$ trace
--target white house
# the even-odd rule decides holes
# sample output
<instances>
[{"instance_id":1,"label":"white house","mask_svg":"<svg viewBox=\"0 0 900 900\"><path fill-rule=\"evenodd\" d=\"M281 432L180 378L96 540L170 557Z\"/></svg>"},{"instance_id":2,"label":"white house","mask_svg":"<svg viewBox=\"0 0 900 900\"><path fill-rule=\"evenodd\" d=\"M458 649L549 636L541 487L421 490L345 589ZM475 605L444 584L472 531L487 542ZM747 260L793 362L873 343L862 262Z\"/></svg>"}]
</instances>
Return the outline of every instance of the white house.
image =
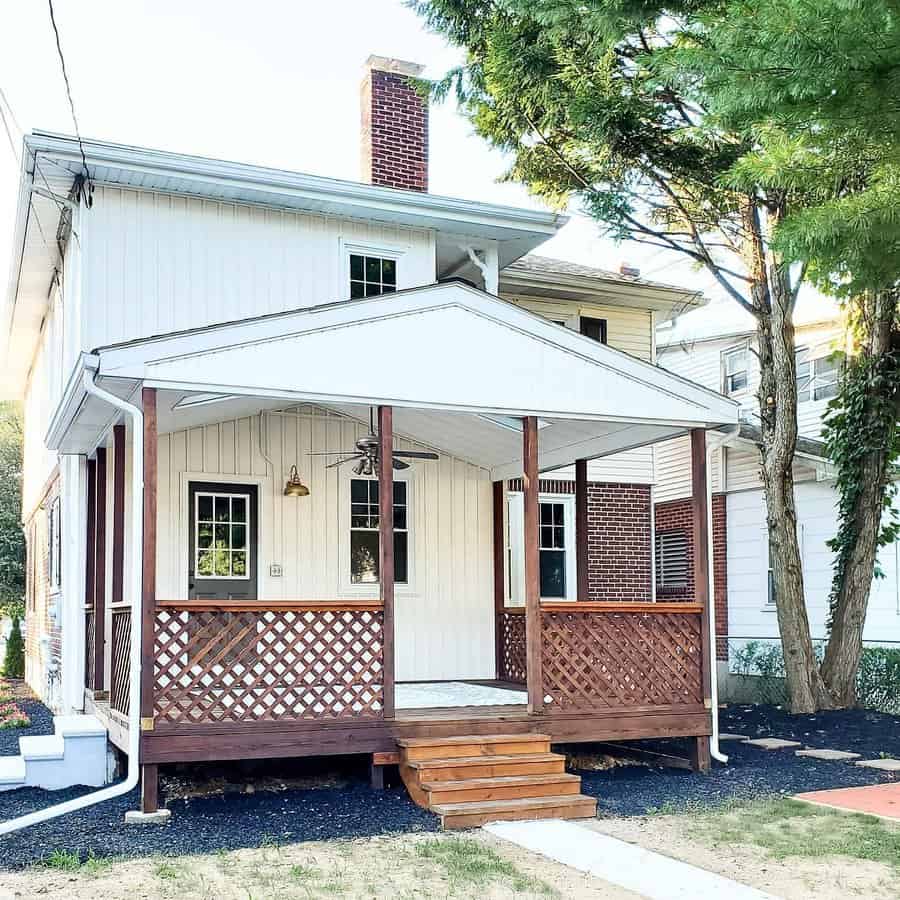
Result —
<instances>
[{"instance_id":1,"label":"white house","mask_svg":"<svg viewBox=\"0 0 900 900\"><path fill-rule=\"evenodd\" d=\"M3 389L24 398L26 436L24 518L29 543L27 680L58 712L93 712L116 746L140 758L145 810L155 809L157 766L171 762L334 753L400 754L412 796L425 803L412 744L456 739L507 740L509 755L550 742L668 736L691 737L695 766L706 768L714 727L708 584L701 576L707 536L706 432L738 423L738 403L655 365L655 326L679 309L703 302L691 291L530 255L565 223L562 216L436 196L427 192L427 109L408 81L418 66L372 57L362 87L364 182L350 182L42 133L26 137L13 270L1 321ZM687 601L653 603L653 444L683 435L693 446L689 525L698 551L698 582ZM507 797L562 816L590 813L569 776L562 777L556 756L509 762L521 780ZM531 776L554 776L538 790Z\"/></svg>"},{"instance_id":2,"label":"white house","mask_svg":"<svg viewBox=\"0 0 900 900\"><path fill-rule=\"evenodd\" d=\"M770 575L765 509L754 431L758 418L757 391L759 371L750 316L734 305L716 304L699 313L690 312L657 328L659 365L723 393L741 404L742 432L714 454L710 476L713 485L717 615L720 657L724 660L727 641L735 649L750 640L777 640L778 632ZM799 442L794 472L800 543L807 603L813 638L824 639L832 569L832 553L825 544L836 532L836 493L821 436L823 418L829 399L835 395L837 370L832 354L841 349L844 335L837 307L822 297L798 307L796 334L797 349ZM689 542L679 537L678 513L689 493L686 442L680 439L655 446L656 477L655 490L657 540L661 542L671 564L658 570L658 591L666 592L666 581L683 582L684 548ZM900 645L900 547L893 545L882 550L878 560L885 577L874 581L864 634L866 642Z\"/></svg>"}]
</instances>

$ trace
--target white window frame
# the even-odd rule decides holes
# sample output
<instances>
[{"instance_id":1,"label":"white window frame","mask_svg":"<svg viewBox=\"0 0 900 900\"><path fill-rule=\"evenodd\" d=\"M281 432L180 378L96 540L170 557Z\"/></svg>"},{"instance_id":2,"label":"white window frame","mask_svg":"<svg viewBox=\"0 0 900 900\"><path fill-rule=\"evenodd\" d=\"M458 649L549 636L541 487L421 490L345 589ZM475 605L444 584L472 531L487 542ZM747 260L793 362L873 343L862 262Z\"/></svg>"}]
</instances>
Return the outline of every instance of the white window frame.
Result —
<instances>
[{"instance_id":1,"label":"white window frame","mask_svg":"<svg viewBox=\"0 0 900 900\"><path fill-rule=\"evenodd\" d=\"M345 300L350 300L351 284L350 257L354 255L361 255L393 260L396 264L396 292L411 286L401 279L403 268L401 262L409 248L400 245L360 242L346 242L341 240L341 267L340 282ZM357 298L352 302L357 302L368 298Z\"/></svg>"},{"instance_id":2,"label":"white window frame","mask_svg":"<svg viewBox=\"0 0 900 900\"><path fill-rule=\"evenodd\" d=\"M47 513L48 525L48 580L49 594L54 595L60 593L62 581L61 556L62 547L61 528L61 498L57 495L51 502Z\"/></svg>"},{"instance_id":3,"label":"white window frame","mask_svg":"<svg viewBox=\"0 0 900 900\"><path fill-rule=\"evenodd\" d=\"M810 367L806 387L801 391L798 383L797 394L798 403L805 402L823 402L827 403L830 397L817 398L815 394L817 389L832 383L837 387L840 366L836 359L834 367L829 373L833 372L834 379L820 383L823 376L819 371L819 363L827 362L832 353L827 353L813 356L811 347L804 346L795 349L795 366L804 363ZM803 354L807 355L804 360L799 359Z\"/></svg>"},{"instance_id":4,"label":"white window frame","mask_svg":"<svg viewBox=\"0 0 900 900\"><path fill-rule=\"evenodd\" d=\"M194 494L194 507L192 511L194 530L194 542L190 549L192 557L194 576L195 580L217 580L250 581L252 568L251 564L253 528L251 494L225 491L218 492L196 490ZM227 524L217 522L215 518L215 498L220 497L229 497L229 517L231 500L235 498L243 498L246 504L247 518L243 524L246 530L245 548L245 575L219 575L215 574L205 575L199 572L199 557L200 549L198 545L199 531L199 501L201 497L213 497L213 544L211 548L215 553L215 526L221 524ZM230 545L230 534L233 521L230 517L227 523L229 530L229 555L234 552ZM232 564L229 556L230 568Z\"/></svg>"},{"instance_id":5,"label":"white window frame","mask_svg":"<svg viewBox=\"0 0 900 900\"><path fill-rule=\"evenodd\" d=\"M410 572L409 566L410 530L410 515L409 510L410 502L408 482L404 479L394 478L394 484L404 484L405 493L406 527L401 529L393 528L394 533L402 532L406 534L407 548L407 566L406 579L402 581L395 580L396 585L408 585ZM379 482L379 478L354 474L351 469L351 476L349 484L350 492L349 501L351 505L350 518L348 528L348 540L352 549L352 536L354 532L362 532L380 534L380 528L370 528L354 527L352 521L352 485L354 481L362 481L370 484ZM348 576L353 587L366 586L364 587L379 586L380 580L368 582L354 582L352 576L352 554L348 559ZM371 506L371 496L366 504ZM380 518L380 506L377 513Z\"/></svg>"},{"instance_id":6,"label":"white window frame","mask_svg":"<svg viewBox=\"0 0 900 900\"><path fill-rule=\"evenodd\" d=\"M737 396L746 391L749 390L750 360L749 344L745 342L741 344L722 351L720 359L721 383L721 389L723 394L727 396ZM727 361L730 358L738 355L743 353L745 362L743 370L745 374L746 382L743 386L734 390L728 390L728 377L729 377Z\"/></svg>"},{"instance_id":7,"label":"white window frame","mask_svg":"<svg viewBox=\"0 0 900 900\"><path fill-rule=\"evenodd\" d=\"M507 527L507 551L508 569L507 598L509 606L524 606L524 494L519 491L509 491L507 495L506 513ZM560 503L564 504L564 537L566 597L541 598L541 603L566 602L573 602L577 600L576 546L575 539L575 498L573 494L548 493L539 493L539 504L545 502Z\"/></svg>"}]
</instances>

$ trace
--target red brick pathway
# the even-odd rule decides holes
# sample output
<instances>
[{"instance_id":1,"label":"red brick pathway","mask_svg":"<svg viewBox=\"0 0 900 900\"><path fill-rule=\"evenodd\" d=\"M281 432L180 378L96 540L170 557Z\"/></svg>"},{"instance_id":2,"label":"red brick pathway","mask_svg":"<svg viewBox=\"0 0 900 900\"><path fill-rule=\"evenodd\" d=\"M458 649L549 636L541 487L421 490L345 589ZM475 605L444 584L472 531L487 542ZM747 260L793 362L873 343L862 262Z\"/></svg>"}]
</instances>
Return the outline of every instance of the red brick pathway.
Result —
<instances>
[{"instance_id":1,"label":"red brick pathway","mask_svg":"<svg viewBox=\"0 0 900 900\"><path fill-rule=\"evenodd\" d=\"M797 795L798 799L840 808L850 811L871 814L894 819L900 821L900 782L868 786L827 790L805 793Z\"/></svg>"}]
</instances>

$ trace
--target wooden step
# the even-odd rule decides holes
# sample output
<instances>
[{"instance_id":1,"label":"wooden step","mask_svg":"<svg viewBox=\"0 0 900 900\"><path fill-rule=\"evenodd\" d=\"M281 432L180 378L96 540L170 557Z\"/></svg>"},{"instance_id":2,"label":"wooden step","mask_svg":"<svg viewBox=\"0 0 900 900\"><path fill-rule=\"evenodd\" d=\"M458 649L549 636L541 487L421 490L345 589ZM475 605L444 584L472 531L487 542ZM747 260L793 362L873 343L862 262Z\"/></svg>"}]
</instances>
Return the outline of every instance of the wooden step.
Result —
<instances>
[{"instance_id":1,"label":"wooden step","mask_svg":"<svg viewBox=\"0 0 900 900\"><path fill-rule=\"evenodd\" d=\"M467 735L444 738L402 739L397 743L403 748L404 758L409 761L420 760L484 756L530 755L549 752L550 748L550 739L549 735L524 733L507 735Z\"/></svg>"},{"instance_id":2,"label":"wooden step","mask_svg":"<svg viewBox=\"0 0 900 900\"><path fill-rule=\"evenodd\" d=\"M490 778L508 776L554 774L563 773L565 769L565 755L547 752L533 754L462 757L421 760L406 760L405 765L414 771L419 783L443 781L458 781L475 778Z\"/></svg>"},{"instance_id":3,"label":"wooden step","mask_svg":"<svg viewBox=\"0 0 900 900\"><path fill-rule=\"evenodd\" d=\"M550 796L539 798L499 800L480 803L451 803L434 805L431 809L441 817L442 827L446 829L478 827L488 822L495 821L530 820L553 818L567 819L590 818L596 815L596 798L579 795Z\"/></svg>"},{"instance_id":4,"label":"wooden step","mask_svg":"<svg viewBox=\"0 0 900 900\"><path fill-rule=\"evenodd\" d=\"M576 795L580 793L581 778L575 775L563 773L559 774L512 776L489 778L476 778L458 781L423 782L420 787L426 796L429 807L437 804L458 803L473 803L497 800L534 798L548 796Z\"/></svg>"}]
</instances>

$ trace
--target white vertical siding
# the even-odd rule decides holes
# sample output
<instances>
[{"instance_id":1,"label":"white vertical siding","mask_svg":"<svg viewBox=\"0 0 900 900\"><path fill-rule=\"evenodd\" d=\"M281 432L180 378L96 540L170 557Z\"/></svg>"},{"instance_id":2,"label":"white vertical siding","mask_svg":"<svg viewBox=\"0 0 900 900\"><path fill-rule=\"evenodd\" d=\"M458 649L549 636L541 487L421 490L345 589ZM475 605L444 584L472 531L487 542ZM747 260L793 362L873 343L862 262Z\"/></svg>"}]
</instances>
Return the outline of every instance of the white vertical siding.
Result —
<instances>
[{"instance_id":1,"label":"white vertical siding","mask_svg":"<svg viewBox=\"0 0 900 900\"><path fill-rule=\"evenodd\" d=\"M91 235L84 252L85 277L90 301L81 311L84 348L345 299L349 295L344 251L347 244L401 251L398 267L398 288L431 284L436 278L434 233L429 230L358 221L135 190L104 187L97 190L87 226Z\"/></svg>"},{"instance_id":2,"label":"white vertical siding","mask_svg":"<svg viewBox=\"0 0 900 900\"><path fill-rule=\"evenodd\" d=\"M251 482L259 485L259 595L261 599L339 600L378 597L377 587L349 584L349 467L325 469L330 457L308 457L309 452L349 447L368 429L345 417L306 407L298 415L265 416L264 448L274 467L269 467L260 449L258 416L165 434L159 437L159 528L158 591L160 599L185 597L187 581L187 481L191 477ZM396 588L396 642L397 678L408 680L494 677L492 561L492 488L488 471L443 454L437 462L418 462L399 476L409 479L410 585ZM285 498L281 492L291 465L296 463L311 495L304 498ZM284 575L272 578L269 566L280 563ZM398 445L410 448L417 445L398 439Z\"/></svg>"}]
</instances>

